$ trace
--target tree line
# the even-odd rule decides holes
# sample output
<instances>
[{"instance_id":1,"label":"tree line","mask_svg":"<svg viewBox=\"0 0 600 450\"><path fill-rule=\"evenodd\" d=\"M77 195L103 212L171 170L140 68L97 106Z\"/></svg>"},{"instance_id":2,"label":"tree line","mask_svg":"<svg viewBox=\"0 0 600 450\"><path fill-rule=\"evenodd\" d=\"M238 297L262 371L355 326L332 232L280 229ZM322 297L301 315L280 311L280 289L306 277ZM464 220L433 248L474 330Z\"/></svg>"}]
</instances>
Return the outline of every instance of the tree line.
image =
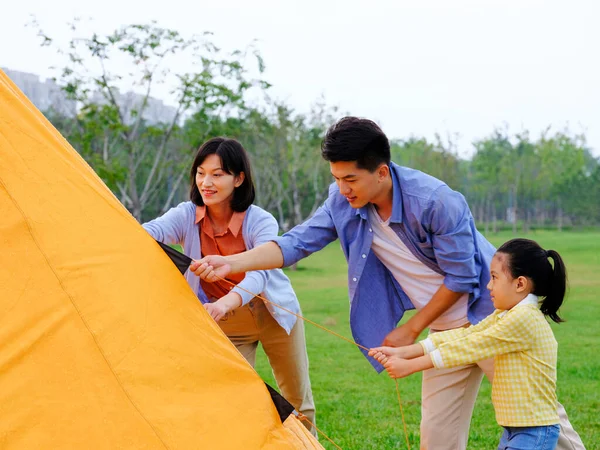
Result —
<instances>
[{"instance_id":1,"label":"tree line","mask_svg":"<svg viewBox=\"0 0 600 450\"><path fill-rule=\"evenodd\" d=\"M251 155L257 192L257 204L273 213L283 232L304 220L324 201L331 178L327 165L320 157L320 142L328 126L343 114L321 100L317 100L309 113L299 114L285 103L272 100L269 95L270 84L263 78L265 63L253 43L242 50L224 52L209 33L189 37L152 24L125 26L109 34L73 37L67 45L58 45L36 25L44 46L53 47L62 55L66 65L57 69L56 80L77 106L77 114L69 117L49 109L45 114L65 137L81 154L134 216L141 222L155 217L188 197L190 178L188 171L195 151L209 137L224 136L239 139ZM507 129L495 129L487 136L473 143L473 156L467 159L459 157L455 136L430 140L420 137L392 140L392 159L398 163L433 175L464 194L470 205L479 228L491 233L505 227L526 232L533 227L595 226L600 224L600 160L592 155L583 135L549 129L534 139L525 131L511 134ZM174 112L169 119L158 122L148 118L152 94L167 87ZM129 105L123 102L118 86L129 86L140 93ZM177 61L185 61L190 70L176 72L171 69ZM77 36L82 26L73 23L73 36Z\"/></svg>"}]
</instances>

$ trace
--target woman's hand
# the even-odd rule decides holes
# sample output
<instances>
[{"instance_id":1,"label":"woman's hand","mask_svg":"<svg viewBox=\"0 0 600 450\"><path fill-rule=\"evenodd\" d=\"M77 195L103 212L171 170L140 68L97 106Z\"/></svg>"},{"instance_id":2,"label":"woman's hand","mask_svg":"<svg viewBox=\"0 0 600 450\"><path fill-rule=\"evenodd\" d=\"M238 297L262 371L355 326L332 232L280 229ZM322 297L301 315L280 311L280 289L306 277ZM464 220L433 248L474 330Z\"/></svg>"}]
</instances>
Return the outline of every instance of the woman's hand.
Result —
<instances>
[{"instance_id":1,"label":"woman's hand","mask_svg":"<svg viewBox=\"0 0 600 450\"><path fill-rule=\"evenodd\" d=\"M221 320L229 311L229 310L225 304L217 302L211 303L205 303L204 306L207 311L213 319L217 322Z\"/></svg>"},{"instance_id":2,"label":"woman's hand","mask_svg":"<svg viewBox=\"0 0 600 450\"><path fill-rule=\"evenodd\" d=\"M213 319L217 322L221 320L226 314L242 305L242 299L240 295L231 291L230 293L216 301L211 303L205 303L204 306L207 311Z\"/></svg>"}]
</instances>

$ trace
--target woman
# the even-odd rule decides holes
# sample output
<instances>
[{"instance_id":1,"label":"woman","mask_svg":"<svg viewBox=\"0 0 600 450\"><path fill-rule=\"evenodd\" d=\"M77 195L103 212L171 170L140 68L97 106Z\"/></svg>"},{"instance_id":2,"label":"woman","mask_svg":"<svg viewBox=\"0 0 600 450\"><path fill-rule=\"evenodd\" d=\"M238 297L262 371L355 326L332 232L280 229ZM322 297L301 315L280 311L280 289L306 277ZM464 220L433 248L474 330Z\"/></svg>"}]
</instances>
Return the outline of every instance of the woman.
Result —
<instances>
[{"instance_id":1,"label":"woman","mask_svg":"<svg viewBox=\"0 0 600 450\"><path fill-rule=\"evenodd\" d=\"M270 213L254 205L255 191L248 156L241 144L233 139L213 138L203 144L198 150L191 168L191 184L190 201L182 203L168 211L162 216L143 225L146 230L158 241L169 244L182 244L185 254L197 260L207 255L230 255L242 252L273 239L278 233L278 223ZM228 280L235 285L221 281L207 283L189 271L184 276L208 312L249 363L254 367L257 345L261 343L272 367L275 378L283 396L302 414L315 424L315 411L310 382L303 322L285 311L252 296L249 292L258 294L296 313L301 314L297 298L286 275L279 269L265 271L256 271L228 276ZM315 434L309 423L303 422Z\"/></svg>"}]
</instances>

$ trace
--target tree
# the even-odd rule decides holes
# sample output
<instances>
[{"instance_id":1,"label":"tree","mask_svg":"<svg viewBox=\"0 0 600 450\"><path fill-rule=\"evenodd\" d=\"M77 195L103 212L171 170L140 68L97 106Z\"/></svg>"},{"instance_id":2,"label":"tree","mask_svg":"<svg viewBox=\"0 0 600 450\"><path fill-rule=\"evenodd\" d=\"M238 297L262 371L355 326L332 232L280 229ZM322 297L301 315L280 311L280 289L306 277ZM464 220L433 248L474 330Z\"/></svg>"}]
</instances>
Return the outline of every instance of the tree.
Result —
<instances>
[{"instance_id":1,"label":"tree","mask_svg":"<svg viewBox=\"0 0 600 450\"><path fill-rule=\"evenodd\" d=\"M492 222L492 232L497 232L497 217L499 194L502 192L507 192L509 188L504 182L499 170L503 163L508 161L508 156L512 151L512 146L506 134L499 130L495 130L491 136L475 142L474 144L476 151L473 157L470 165L471 187L475 203L479 205L480 214L478 220L485 223L485 231L488 231L490 217Z\"/></svg>"},{"instance_id":2,"label":"tree","mask_svg":"<svg viewBox=\"0 0 600 450\"><path fill-rule=\"evenodd\" d=\"M113 179L117 196L139 221L149 204L168 188L161 211L168 208L186 173L189 148L183 148L178 140L178 133L183 119L192 112L206 117L245 108L244 97L247 90L253 87L266 88L269 84L251 77L245 63L249 54L256 62L256 73L262 73L264 65L259 53L252 47L225 55L211 40L210 33L185 38L175 30L158 27L155 23L127 25L105 36L94 33L86 38L71 38L66 53L69 62L60 70L57 80L71 99L78 101L79 111L72 124L72 134L66 137L77 143L83 155L94 168ZM160 84L168 87L169 101L173 106L168 115L157 120L152 117L153 108L162 104L151 95ZM178 58L195 63L195 70L175 74L171 68ZM43 46L53 46L53 40L38 27L38 33L43 39ZM121 93L118 86L134 88L136 92ZM73 35L78 31L76 22L72 27ZM112 67L116 61L121 65Z\"/></svg>"},{"instance_id":3,"label":"tree","mask_svg":"<svg viewBox=\"0 0 600 450\"><path fill-rule=\"evenodd\" d=\"M581 136L572 137L565 133L560 132L548 137L548 130L542 134L537 146L541 162L540 168L541 172L539 182L543 197L554 203L556 211L556 222L558 230L562 230L564 217L564 206L572 196L571 188L573 180L577 179L579 175L584 173L586 166L586 150L584 146L584 141Z\"/></svg>"},{"instance_id":4,"label":"tree","mask_svg":"<svg viewBox=\"0 0 600 450\"><path fill-rule=\"evenodd\" d=\"M460 161L457 155L455 140L455 136L449 135L446 142L437 134L435 143L430 143L424 138L411 137L404 140L393 140L391 143L391 151L392 159L399 164L422 171L442 180L454 189L459 189L461 185L461 174Z\"/></svg>"}]
</instances>

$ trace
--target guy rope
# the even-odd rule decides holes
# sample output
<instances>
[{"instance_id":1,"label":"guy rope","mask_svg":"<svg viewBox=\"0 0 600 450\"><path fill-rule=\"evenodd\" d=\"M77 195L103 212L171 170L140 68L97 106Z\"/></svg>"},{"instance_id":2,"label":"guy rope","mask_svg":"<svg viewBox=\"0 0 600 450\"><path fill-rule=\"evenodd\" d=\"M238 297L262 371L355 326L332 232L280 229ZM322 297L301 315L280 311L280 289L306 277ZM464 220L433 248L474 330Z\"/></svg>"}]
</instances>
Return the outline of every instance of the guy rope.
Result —
<instances>
[{"instance_id":1,"label":"guy rope","mask_svg":"<svg viewBox=\"0 0 600 450\"><path fill-rule=\"evenodd\" d=\"M236 284L216 275L214 277L250 294L266 303L273 305L300 319L313 325L329 333L354 345L368 352L370 349L359 344L325 327L313 321L291 311L282 306L267 299L261 296L251 292ZM397 378L395 380L396 390L401 416L407 448L409 450L411 449L407 431L407 428L403 410L399 387ZM337 444L309 421L305 416L300 415L299 418L308 422L337 448L342 449Z\"/></svg>"}]
</instances>

